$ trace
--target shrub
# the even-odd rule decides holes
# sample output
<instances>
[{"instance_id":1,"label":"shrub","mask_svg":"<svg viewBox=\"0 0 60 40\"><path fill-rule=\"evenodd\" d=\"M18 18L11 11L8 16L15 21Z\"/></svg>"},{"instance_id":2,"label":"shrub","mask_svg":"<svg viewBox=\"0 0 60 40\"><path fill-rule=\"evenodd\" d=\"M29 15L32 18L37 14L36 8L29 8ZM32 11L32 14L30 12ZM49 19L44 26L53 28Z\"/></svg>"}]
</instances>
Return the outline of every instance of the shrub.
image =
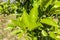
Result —
<instances>
[{"instance_id":1,"label":"shrub","mask_svg":"<svg viewBox=\"0 0 60 40\"><path fill-rule=\"evenodd\" d=\"M17 15L18 17L15 19L12 20L12 23L7 26L13 29L17 27L19 27L19 29L15 30L12 31L13 34L17 34L19 38L20 37L21 38L23 37L24 40L60 40L60 29L59 28L60 28L60 26L59 26L60 24L59 23L60 23L60 20L59 20L60 19L59 16L60 15L59 12L60 12L60 1L57 0L29 0L27 1L27 0L24 0L22 1L22 0L19 1L19 0L17 0L17 1L20 5L19 7L17 7L17 9L12 6L13 8L11 8L15 10L15 12L17 12L18 15ZM2 10L2 8L0 8ZM20 16L19 14L21 14ZM18 6L18 3L17 6ZM5 11L6 12L6 10ZM20 13L18 14L18 13ZM13 5L14 5L14 4ZM16 6L16 5L15 5ZM16 10L15 9L16 9ZM10 12L9 12L10 13ZM18 16L19 15L19 16ZM20 40L21 40L21 39Z\"/></svg>"}]
</instances>

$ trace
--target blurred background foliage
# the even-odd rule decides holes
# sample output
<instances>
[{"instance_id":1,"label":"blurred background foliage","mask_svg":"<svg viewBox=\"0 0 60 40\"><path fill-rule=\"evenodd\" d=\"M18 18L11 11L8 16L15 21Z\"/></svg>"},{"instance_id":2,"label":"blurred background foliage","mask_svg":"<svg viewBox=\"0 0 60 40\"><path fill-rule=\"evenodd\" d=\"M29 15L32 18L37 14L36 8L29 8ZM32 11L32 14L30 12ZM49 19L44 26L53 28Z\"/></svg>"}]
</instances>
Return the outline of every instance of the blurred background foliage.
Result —
<instances>
[{"instance_id":1,"label":"blurred background foliage","mask_svg":"<svg viewBox=\"0 0 60 40\"><path fill-rule=\"evenodd\" d=\"M12 35L16 35L18 38L15 40L60 40L60 0L13 0L15 1L9 0L7 0L3 2L1 0L0 5L0 15L3 15L5 18L8 17L9 21L6 25L6 28L3 29L7 30L10 30L10 34Z\"/></svg>"}]
</instances>

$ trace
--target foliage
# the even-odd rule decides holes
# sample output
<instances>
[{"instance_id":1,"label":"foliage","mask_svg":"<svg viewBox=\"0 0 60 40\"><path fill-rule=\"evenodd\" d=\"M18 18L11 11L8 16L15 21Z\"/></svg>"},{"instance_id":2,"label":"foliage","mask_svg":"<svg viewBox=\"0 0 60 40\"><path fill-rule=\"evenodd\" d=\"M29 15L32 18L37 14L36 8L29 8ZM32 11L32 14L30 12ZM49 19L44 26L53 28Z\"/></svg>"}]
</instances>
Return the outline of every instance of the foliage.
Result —
<instances>
[{"instance_id":1,"label":"foliage","mask_svg":"<svg viewBox=\"0 0 60 40\"><path fill-rule=\"evenodd\" d=\"M59 29L60 28L60 24L59 23L60 23L60 18L59 18L60 15L59 13L60 12L60 1L57 0L29 0L28 2L27 0L23 1L22 0L17 0L18 4L17 5L15 5L16 3L15 4L10 4L10 6L12 7L11 10L15 10L14 13L17 12L18 15L17 15L18 17L16 19L12 19L12 21L11 24L8 25L8 27L12 28L13 31L12 32L13 34L17 34L19 38L20 37L21 38L24 37L24 40L60 40L60 29ZM4 8L2 8L2 6L0 6L0 11L2 13L4 12L5 13L6 12L6 9L5 9L5 12L4 12L4 10L3 10ZM6 7L9 6L9 5L7 5L8 3L6 4L4 2L5 6L3 5L3 7ZM14 28L19 27L19 29L16 30L13 30ZM9 13L13 12L13 11L10 12L8 11ZM21 14L20 16L19 14ZM8 7L7 10L8 10ZM29 3L27 4L27 3ZM3 12L2 11L3 10ZM20 13L18 14L18 13ZM22 1L22 2L21 1ZM19 5L18 5L19 4ZM7 5L7 6L6 6ZM21 40L21 39L20 40Z\"/></svg>"},{"instance_id":2,"label":"foliage","mask_svg":"<svg viewBox=\"0 0 60 40\"><path fill-rule=\"evenodd\" d=\"M18 2L14 3L10 3L10 1L6 2L1 2L0 5L0 14L4 14L4 17L6 13L8 15L11 14L16 13L16 9L17 10L19 5L20 5ZM18 4L18 5L17 6L17 4Z\"/></svg>"}]
</instances>

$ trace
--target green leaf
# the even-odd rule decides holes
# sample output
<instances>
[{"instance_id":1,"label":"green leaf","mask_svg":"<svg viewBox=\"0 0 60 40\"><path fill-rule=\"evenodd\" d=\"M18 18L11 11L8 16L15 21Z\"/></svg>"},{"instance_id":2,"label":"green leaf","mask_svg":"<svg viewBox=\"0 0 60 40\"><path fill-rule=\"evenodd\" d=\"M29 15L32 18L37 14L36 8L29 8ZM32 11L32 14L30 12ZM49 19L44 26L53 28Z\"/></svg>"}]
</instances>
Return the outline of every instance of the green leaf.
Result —
<instances>
[{"instance_id":1,"label":"green leaf","mask_svg":"<svg viewBox=\"0 0 60 40\"><path fill-rule=\"evenodd\" d=\"M44 11L45 10L47 9L50 4L51 6L52 0L50 0L46 3Z\"/></svg>"},{"instance_id":2,"label":"green leaf","mask_svg":"<svg viewBox=\"0 0 60 40\"><path fill-rule=\"evenodd\" d=\"M60 28L58 31L55 32L60 35Z\"/></svg>"},{"instance_id":3,"label":"green leaf","mask_svg":"<svg viewBox=\"0 0 60 40\"><path fill-rule=\"evenodd\" d=\"M6 4L6 2L1 2L0 4L2 5Z\"/></svg>"},{"instance_id":4,"label":"green leaf","mask_svg":"<svg viewBox=\"0 0 60 40\"><path fill-rule=\"evenodd\" d=\"M4 29L7 30L11 30L15 28L15 26L12 22L6 25L8 26Z\"/></svg>"},{"instance_id":5,"label":"green leaf","mask_svg":"<svg viewBox=\"0 0 60 40\"><path fill-rule=\"evenodd\" d=\"M33 37L33 40L37 40L37 37Z\"/></svg>"},{"instance_id":6,"label":"green leaf","mask_svg":"<svg viewBox=\"0 0 60 40\"><path fill-rule=\"evenodd\" d=\"M26 25L25 28L28 27L28 30L32 30L36 27L36 23L32 21L31 16L30 18L30 14L29 16L28 14L25 10L23 13L23 17L22 15L23 19L23 23Z\"/></svg>"},{"instance_id":7,"label":"green leaf","mask_svg":"<svg viewBox=\"0 0 60 40\"><path fill-rule=\"evenodd\" d=\"M53 32L49 32L50 37L55 38L56 36L57 35Z\"/></svg>"},{"instance_id":8,"label":"green leaf","mask_svg":"<svg viewBox=\"0 0 60 40\"><path fill-rule=\"evenodd\" d=\"M12 18L12 22L16 27L18 25L19 27L19 22L16 18L15 20L13 19Z\"/></svg>"},{"instance_id":9,"label":"green leaf","mask_svg":"<svg viewBox=\"0 0 60 40\"><path fill-rule=\"evenodd\" d=\"M14 28L12 27L8 27L3 30L12 30Z\"/></svg>"},{"instance_id":10,"label":"green leaf","mask_svg":"<svg viewBox=\"0 0 60 40\"><path fill-rule=\"evenodd\" d=\"M54 27L55 27L55 31L57 31L59 26L52 18L43 18L40 22L45 24L50 25Z\"/></svg>"},{"instance_id":11,"label":"green leaf","mask_svg":"<svg viewBox=\"0 0 60 40\"><path fill-rule=\"evenodd\" d=\"M60 35L57 35L56 38L60 40Z\"/></svg>"},{"instance_id":12,"label":"green leaf","mask_svg":"<svg viewBox=\"0 0 60 40\"><path fill-rule=\"evenodd\" d=\"M24 31L22 30L15 30L10 33L13 35L17 35L15 34L20 33Z\"/></svg>"},{"instance_id":13,"label":"green leaf","mask_svg":"<svg viewBox=\"0 0 60 40\"><path fill-rule=\"evenodd\" d=\"M43 25L39 22L37 22L37 26L43 27Z\"/></svg>"},{"instance_id":14,"label":"green leaf","mask_svg":"<svg viewBox=\"0 0 60 40\"><path fill-rule=\"evenodd\" d=\"M42 35L44 36L48 36L47 32L43 30L42 31Z\"/></svg>"},{"instance_id":15,"label":"green leaf","mask_svg":"<svg viewBox=\"0 0 60 40\"><path fill-rule=\"evenodd\" d=\"M39 8L35 7L31 9L30 14L31 20L34 22L36 22L38 18L38 9Z\"/></svg>"},{"instance_id":16,"label":"green leaf","mask_svg":"<svg viewBox=\"0 0 60 40\"><path fill-rule=\"evenodd\" d=\"M56 8L60 7L60 1L56 1L54 7L55 8Z\"/></svg>"},{"instance_id":17,"label":"green leaf","mask_svg":"<svg viewBox=\"0 0 60 40\"><path fill-rule=\"evenodd\" d=\"M37 7L38 8L40 4L39 5L39 1L37 2L38 1L34 1L33 6L33 7Z\"/></svg>"},{"instance_id":18,"label":"green leaf","mask_svg":"<svg viewBox=\"0 0 60 40\"><path fill-rule=\"evenodd\" d=\"M3 9L7 9L8 7L8 5L6 3L3 7L5 8Z\"/></svg>"},{"instance_id":19,"label":"green leaf","mask_svg":"<svg viewBox=\"0 0 60 40\"><path fill-rule=\"evenodd\" d=\"M59 27L57 23L51 18L43 18L40 22L45 24L57 27Z\"/></svg>"},{"instance_id":20,"label":"green leaf","mask_svg":"<svg viewBox=\"0 0 60 40\"><path fill-rule=\"evenodd\" d=\"M13 4L11 4L11 8L13 9L17 9L17 5Z\"/></svg>"},{"instance_id":21,"label":"green leaf","mask_svg":"<svg viewBox=\"0 0 60 40\"><path fill-rule=\"evenodd\" d=\"M0 5L0 12L4 10L3 9Z\"/></svg>"},{"instance_id":22,"label":"green leaf","mask_svg":"<svg viewBox=\"0 0 60 40\"><path fill-rule=\"evenodd\" d=\"M24 17L20 17L14 20L12 18L12 23L16 26L18 26L22 28L23 29L25 29L25 25L22 19Z\"/></svg>"},{"instance_id":23,"label":"green leaf","mask_svg":"<svg viewBox=\"0 0 60 40\"><path fill-rule=\"evenodd\" d=\"M46 8L51 4L52 0L39 0L40 2L40 7L45 8Z\"/></svg>"},{"instance_id":24,"label":"green leaf","mask_svg":"<svg viewBox=\"0 0 60 40\"><path fill-rule=\"evenodd\" d=\"M23 16L23 21L27 28L28 27L29 27L31 20L30 22L30 17L26 11L27 10L24 10L23 14L22 18Z\"/></svg>"}]
</instances>

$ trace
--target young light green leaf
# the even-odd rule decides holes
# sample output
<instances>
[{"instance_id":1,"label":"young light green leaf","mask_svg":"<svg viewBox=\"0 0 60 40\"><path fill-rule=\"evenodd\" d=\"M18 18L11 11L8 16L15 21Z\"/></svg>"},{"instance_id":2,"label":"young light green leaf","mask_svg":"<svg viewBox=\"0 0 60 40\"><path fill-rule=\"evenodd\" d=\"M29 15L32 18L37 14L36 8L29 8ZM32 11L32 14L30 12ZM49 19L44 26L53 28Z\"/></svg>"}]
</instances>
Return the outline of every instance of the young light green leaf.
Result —
<instances>
[{"instance_id":1,"label":"young light green leaf","mask_svg":"<svg viewBox=\"0 0 60 40\"><path fill-rule=\"evenodd\" d=\"M0 12L4 10L3 9L0 5Z\"/></svg>"},{"instance_id":2,"label":"young light green leaf","mask_svg":"<svg viewBox=\"0 0 60 40\"><path fill-rule=\"evenodd\" d=\"M39 22L37 22L37 26L43 27L43 25Z\"/></svg>"},{"instance_id":3,"label":"young light green leaf","mask_svg":"<svg viewBox=\"0 0 60 40\"><path fill-rule=\"evenodd\" d=\"M58 35L55 37L59 40L60 40L60 35Z\"/></svg>"},{"instance_id":4,"label":"young light green leaf","mask_svg":"<svg viewBox=\"0 0 60 40\"><path fill-rule=\"evenodd\" d=\"M38 9L39 8L35 7L31 9L30 14L31 20L34 22L36 22L38 18Z\"/></svg>"},{"instance_id":5,"label":"young light green leaf","mask_svg":"<svg viewBox=\"0 0 60 40\"><path fill-rule=\"evenodd\" d=\"M32 21L35 22L37 21L38 17L38 9L39 5L38 2L34 1L33 6L33 7L30 11L30 13L29 13Z\"/></svg>"},{"instance_id":6,"label":"young light green leaf","mask_svg":"<svg viewBox=\"0 0 60 40\"><path fill-rule=\"evenodd\" d=\"M37 37L33 37L33 40L37 40Z\"/></svg>"},{"instance_id":7,"label":"young light green leaf","mask_svg":"<svg viewBox=\"0 0 60 40\"><path fill-rule=\"evenodd\" d=\"M49 36L53 38L57 37L56 36L54 32L49 32Z\"/></svg>"},{"instance_id":8,"label":"young light green leaf","mask_svg":"<svg viewBox=\"0 0 60 40\"><path fill-rule=\"evenodd\" d=\"M43 18L40 22L45 24L53 26L58 27L58 24L51 18Z\"/></svg>"},{"instance_id":9,"label":"young light green leaf","mask_svg":"<svg viewBox=\"0 0 60 40\"><path fill-rule=\"evenodd\" d=\"M27 28L28 26L29 28L30 22L30 17L26 11L27 10L24 10L23 14L22 18L23 16L23 21Z\"/></svg>"},{"instance_id":10,"label":"young light green leaf","mask_svg":"<svg viewBox=\"0 0 60 40\"><path fill-rule=\"evenodd\" d=\"M60 7L60 1L56 1L54 7L52 8L56 8Z\"/></svg>"},{"instance_id":11,"label":"young light green leaf","mask_svg":"<svg viewBox=\"0 0 60 40\"><path fill-rule=\"evenodd\" d=\"M44 36L48 36L47 32L43 30L42 31L42 35Z\"/></svg>"}]
</instances>

